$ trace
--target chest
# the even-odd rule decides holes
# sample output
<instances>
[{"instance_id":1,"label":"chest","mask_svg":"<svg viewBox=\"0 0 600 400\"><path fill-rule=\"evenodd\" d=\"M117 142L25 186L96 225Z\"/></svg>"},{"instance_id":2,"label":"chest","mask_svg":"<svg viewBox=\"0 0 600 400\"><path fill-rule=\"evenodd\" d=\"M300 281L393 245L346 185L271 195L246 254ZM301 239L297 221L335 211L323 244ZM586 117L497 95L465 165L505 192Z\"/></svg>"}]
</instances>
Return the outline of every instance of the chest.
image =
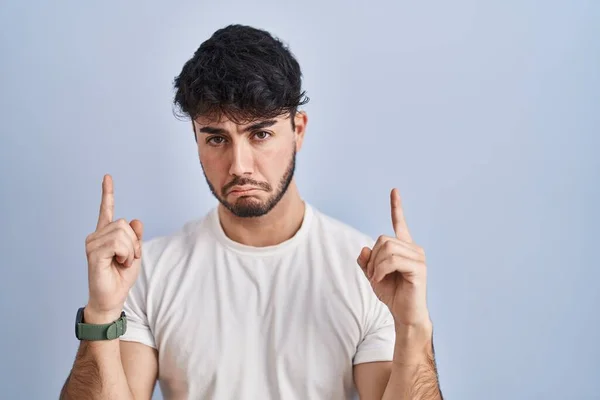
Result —
<instances>
[{"instance_id":1,"label":"chest","mask_svg":"<svg viewBox=\"0 0 600 400\"><path fill-rule=\"evenodd\" d=\"M292 398L296 395L325 398L345 398L352 385L352 360L361 336L359 297L353 298L348 283L325 265L316 265L307 260L293 262L271 259L229 260L224 259L212 265L201 265L194 269L172 274L159 297L162 301L154 306L152 321L155 337L159 348L160 378L171 390L198 394L199 398L245 398L244 393L267 398ZM266 396L262 391L266 388L273 393Z\"/></svg>"}]
</instances>

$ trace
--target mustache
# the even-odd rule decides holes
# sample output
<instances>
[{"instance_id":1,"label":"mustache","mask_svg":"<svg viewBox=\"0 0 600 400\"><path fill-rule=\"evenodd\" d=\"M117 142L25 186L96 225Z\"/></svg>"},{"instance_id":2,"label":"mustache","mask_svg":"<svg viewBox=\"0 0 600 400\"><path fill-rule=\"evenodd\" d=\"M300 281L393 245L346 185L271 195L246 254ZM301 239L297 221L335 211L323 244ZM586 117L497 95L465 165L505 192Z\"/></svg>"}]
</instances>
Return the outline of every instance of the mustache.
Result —
<instances>
[{"instance_id":1,"label":"mustache","mask_svg":"<svg viewBox=\"0 0 600 400\"><path fill-rule=\"evenodd\" d=\"M243 186L247 185L257 187L262 189L266 191L271 191L271 185L266 182L261 182L253 180L249 178L241 177L235 177L232 181L223 186L222 191L223 195L227 194L230 189L235 186Z\"/></svg>"}]
</instances>

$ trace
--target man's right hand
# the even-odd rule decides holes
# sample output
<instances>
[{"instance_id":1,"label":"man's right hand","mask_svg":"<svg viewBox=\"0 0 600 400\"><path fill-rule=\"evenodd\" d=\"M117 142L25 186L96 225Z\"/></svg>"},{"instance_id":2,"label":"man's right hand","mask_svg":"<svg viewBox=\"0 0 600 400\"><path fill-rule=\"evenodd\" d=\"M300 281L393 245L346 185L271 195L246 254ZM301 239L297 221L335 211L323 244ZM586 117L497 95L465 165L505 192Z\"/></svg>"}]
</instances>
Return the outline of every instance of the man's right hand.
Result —
<instances>
[{"instance_id":1,"label":"man's right hand","mask_svg":"<svg viewBox=\"0 0 600 400\"><path fill-rule=\"evenodd\" d=\"M86 238L86 251L88 264L89 300L84 312L84 319L86 323L99 324L110 323L119 318L126 298L138 275L141 262L141 248L143 229L143 223L136 219L128 223L124 218L113 222L114 208L114 195L113 182L110 175L105 175L102 185L102 198L96 230Z\"/></svg>"}]
</instances>

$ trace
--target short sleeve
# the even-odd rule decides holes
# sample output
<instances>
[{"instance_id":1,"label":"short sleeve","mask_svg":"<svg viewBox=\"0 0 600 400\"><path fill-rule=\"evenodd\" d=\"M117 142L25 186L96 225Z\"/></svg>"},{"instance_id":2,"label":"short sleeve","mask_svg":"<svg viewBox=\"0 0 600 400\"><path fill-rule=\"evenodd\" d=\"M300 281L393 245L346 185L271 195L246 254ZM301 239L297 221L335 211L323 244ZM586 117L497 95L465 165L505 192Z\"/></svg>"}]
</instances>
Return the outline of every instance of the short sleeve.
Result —
<instances>
[{"instance_id":1,"label":"short sleeve","mask_svg":"<svg viewBox=\"0 0 600 400\"><path fill-rule=\"evenodd\" d=\"M138 276L125 301L124 308L127 320L127 328L125 334L120 337L120 340L127 341L132 341L141 343L156 349L157 348L154 336L151 330L147 315L147 287L148 283L146 266L144 262L146 258L143 253L142 258L142 262Z\"/></svg>"},{"instance_id":2,"label":"short sleeve","mask_svg":"<svg viewBox=\"0 0 600 400\"><path fill-rule=\"evenodd\" d=\"M370 362L385 361L392 361L394 352L395 340L395 327L393 318L389 310L385 304L378 300L374 294L370 298L371 307L368 318L366 322L366 330L363 338L357 347L357 350L353 360L353 365Z\"/></svg>"}]
</instances>

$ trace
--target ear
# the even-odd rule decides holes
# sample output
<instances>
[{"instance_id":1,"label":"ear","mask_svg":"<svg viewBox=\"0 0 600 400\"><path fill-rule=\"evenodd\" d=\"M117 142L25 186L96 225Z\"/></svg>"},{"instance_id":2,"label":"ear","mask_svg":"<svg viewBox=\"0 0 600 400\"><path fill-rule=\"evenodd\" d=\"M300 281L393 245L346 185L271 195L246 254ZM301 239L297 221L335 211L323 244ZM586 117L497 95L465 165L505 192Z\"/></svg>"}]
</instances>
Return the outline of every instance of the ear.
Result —
<instances>
[{"instance_id":1,"label":"ear","mask_svg":"<svg viewBox=\"0 0 600 400\"><path fill-rule=\"evenodd\" d=\"M308 121L308 117L305 111L297 111L294 118L295 126L296 150L296 151L300 151L302 147Z\"/></svg>"}]
</instances>

